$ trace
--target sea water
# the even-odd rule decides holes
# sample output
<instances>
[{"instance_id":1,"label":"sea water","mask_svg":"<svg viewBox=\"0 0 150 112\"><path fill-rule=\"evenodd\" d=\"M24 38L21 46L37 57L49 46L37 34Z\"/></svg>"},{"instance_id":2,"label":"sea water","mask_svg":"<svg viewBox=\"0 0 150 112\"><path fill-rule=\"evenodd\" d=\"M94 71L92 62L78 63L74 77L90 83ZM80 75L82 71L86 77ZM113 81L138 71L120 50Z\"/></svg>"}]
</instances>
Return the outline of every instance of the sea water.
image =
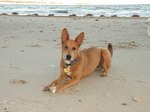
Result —
<instances>
[{"instance_id":1,"label":"sea water","mask_svg":"<svg viewBox=\"0 0 150 112\"><path fill-rule=\"evenodd\" d=\"M133 15L138 15L142 17L150 17L150 4L144 5L35 5L11 4L2 4L1 2L0 7L0 13L4 13L11 14L12 12L16 12L20 15L24 15L35 14L35 13L39 15L47 16L49 14L53 14L56 16L70 16L68 15L74 14L78 16L83 16L87 14L92 14L93 16L97 16L97 17L102 15L105 16L110 17L108 16L116 15L119 17L130 17Z\"/></svg>"}]
</instances>

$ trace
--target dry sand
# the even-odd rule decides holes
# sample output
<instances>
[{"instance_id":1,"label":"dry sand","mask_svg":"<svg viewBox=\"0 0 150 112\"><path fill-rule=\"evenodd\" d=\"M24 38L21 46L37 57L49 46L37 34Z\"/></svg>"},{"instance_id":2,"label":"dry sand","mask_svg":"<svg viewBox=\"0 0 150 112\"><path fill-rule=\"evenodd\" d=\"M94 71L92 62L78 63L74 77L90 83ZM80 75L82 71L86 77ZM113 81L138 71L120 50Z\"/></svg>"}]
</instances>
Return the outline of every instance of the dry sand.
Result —
<instances>
[{"instance_id":1,"label":"dry sand","mask_svg":"<svg viewBox=\"0 0 150 112\"><path fill-rule=\"evenodd\" d=\"M32 17L10 16L0 16L0 112L77 112L75 111L82 112L150 112L150 39L147 35L147 29L146 18L102 18L68 17ZM82 48L93 46L102 47L107 47L108 42L110 42L114 45L113 64L107 77L100 77L100 71L96 70L93 75L81 81L78 85L74 86L60 94L54 95L49 92L42 92L43 87L58 77L59 73L59 63L61 54L60 49L60 33L63 27L67 27L70 33L71 37L75 38L81 31L85 32L85 39Z\"/></svg>"}]
</instances>

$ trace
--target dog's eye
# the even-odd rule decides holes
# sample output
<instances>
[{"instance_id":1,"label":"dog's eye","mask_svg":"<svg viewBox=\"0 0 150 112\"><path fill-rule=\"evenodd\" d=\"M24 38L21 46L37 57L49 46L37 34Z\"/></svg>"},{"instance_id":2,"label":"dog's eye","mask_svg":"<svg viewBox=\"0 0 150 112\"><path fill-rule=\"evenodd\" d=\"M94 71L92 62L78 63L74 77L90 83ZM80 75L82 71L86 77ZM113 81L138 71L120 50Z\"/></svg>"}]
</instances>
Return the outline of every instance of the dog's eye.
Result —
<instances>
[{"instance_id":1,"label":"dog's eye","mask_svg":"<svg viewBox=\"0 0 150 112\"><path fill-rule=\"evenodd\" d=\"M68 46L65 46L65 49L68 49Z\"/></svg>"},{"instance_id":2,"label":"dog's eye","mask_svg":"<svg viewBox=\"0 0 150 112\"><path fill-rule=\"evenodd\" d=\"M74 48L73 46L72 50L76 50L75 46Z\"/></svg>"}]
</instances>

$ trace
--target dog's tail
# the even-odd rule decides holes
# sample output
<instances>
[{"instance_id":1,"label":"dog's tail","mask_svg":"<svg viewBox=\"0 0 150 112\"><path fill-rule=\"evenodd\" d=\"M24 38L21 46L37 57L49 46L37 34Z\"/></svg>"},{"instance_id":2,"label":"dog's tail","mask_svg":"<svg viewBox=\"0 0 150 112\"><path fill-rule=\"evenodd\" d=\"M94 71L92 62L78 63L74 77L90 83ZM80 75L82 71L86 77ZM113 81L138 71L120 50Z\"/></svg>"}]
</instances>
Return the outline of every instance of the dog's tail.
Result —
<instances>
[{"instance_id":1,"label":"dog's tail","mask_svg":"<svg viewBox=\"0 0 150 112\"><path fill-rule=\"evenodd\" d=\"M111 43L108 44L108 49L110 53L110 54L112 58L113 52L113 47Z\"/></svg>"}]
</instances>

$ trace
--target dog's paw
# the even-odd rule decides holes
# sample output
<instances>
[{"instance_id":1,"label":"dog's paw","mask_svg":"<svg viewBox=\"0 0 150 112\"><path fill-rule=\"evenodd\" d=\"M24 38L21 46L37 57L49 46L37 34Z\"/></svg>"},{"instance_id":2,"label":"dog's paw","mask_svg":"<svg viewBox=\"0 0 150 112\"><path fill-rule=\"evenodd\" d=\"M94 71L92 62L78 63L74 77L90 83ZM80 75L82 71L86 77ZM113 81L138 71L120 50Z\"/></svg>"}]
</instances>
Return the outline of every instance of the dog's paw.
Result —
<instances>
[{"instance_id":1,"label":"dog's paw","mask_svg":"<svg viewBox=\"0 0 150 112\"><path fill-rule=\"evenodd\" d=\"M51 89L55 86L57 85L55 83L51 83L53 84L48 85L42 89L44 90L42 91L51 91Z\"/></svg>"},{"instance_id":2,"label":"dog's paw","mask_svg":"<svg viewBox=\"0 0 150 112\"><path fill-rule=\"evenodd\" d=\"M43 91L51 91L54 95L56 92L56 87L54 86L51 87L47 86L43 88Z\"/></svg>"},{"instance_id":3,"label":"dog's paw","mask_svg":"<svg viewBox=\"0 0 150 112\"><path fill-rule=\"evenodd\" d=\"M43 88L43 91L50 91L50 87L48 86L47 86Z\"/></svg>"},{"instance_id":4,"label":"dog's paw","mask_svg":"<svg viewBox=\"0 0 150 112\"><path fill-rule=\"evenodd\" d=\"M56 86L52 87L51 86L50 90L54 95L56 92Z\"/></svg>"},{"instance_id":5,"label":"dog's paw","mask_svg":"<svg viewBox=\"0 0 150 112\"><path fill-rule=\"evenodd\" d=\"M106 77L107 75L108 74L104 73L100 76L102 77Z\"/></svg>"}]
</instances>

